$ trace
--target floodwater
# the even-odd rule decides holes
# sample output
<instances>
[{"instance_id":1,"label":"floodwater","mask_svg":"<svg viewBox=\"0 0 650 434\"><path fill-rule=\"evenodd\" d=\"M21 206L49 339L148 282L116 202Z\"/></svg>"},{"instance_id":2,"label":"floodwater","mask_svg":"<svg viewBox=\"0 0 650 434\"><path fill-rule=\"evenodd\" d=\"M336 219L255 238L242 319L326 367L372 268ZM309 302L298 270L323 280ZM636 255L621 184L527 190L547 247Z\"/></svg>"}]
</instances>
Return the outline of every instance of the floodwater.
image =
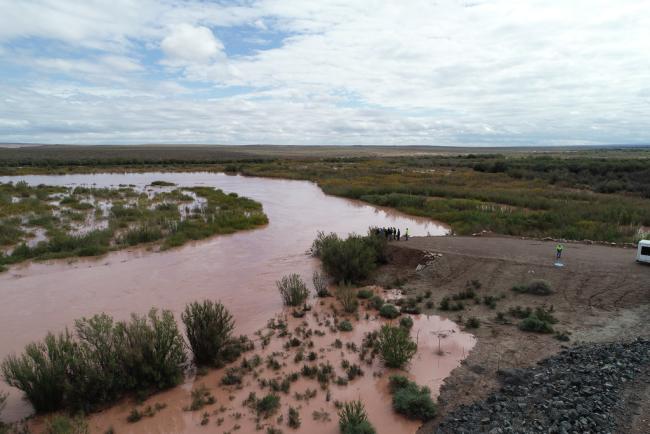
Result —
<instances>
[{"instance_id":1,"label":"floodwater","mask_svg":"<svg viewBox=\"0 0 650 434\"><path fill-rule=\"evenodd\" d=\"M103 312L125 320L132 312L145 313L152 307L171 310L178 315L186 303L207 298L221 300L236 317L238 334L251 334L283 308L274 282L289 273L300 273L308 283L319 263L305 253L319 230L346 235L350 233L365 233L369 226L393 226L402 229L409 228L410 235L445 235L447 228L428 219L407 216L398 212L326 195L314 184L309 182L246 177L204 172L184 173L152 173L125 173L0 177L1 182L24 180L30 184L107 187L130 184L142 189L156 180L173 182L179 186L211 186L252 198L262 203L269 220L269 225L258 229L208 239L163 252L153 252L143 248L135 248L111 253L97 259L62 260L16 265L0 275L0 358L21 351L28 342L40 339L49 331L59 331L71 326L74 319ZM11 393L3 417L8 420L16 420L31 413L30 406L20 399L20 393L1 385ZM149 432L172 432L156 429L154 424Z\"/></svg>"}]
</instances>

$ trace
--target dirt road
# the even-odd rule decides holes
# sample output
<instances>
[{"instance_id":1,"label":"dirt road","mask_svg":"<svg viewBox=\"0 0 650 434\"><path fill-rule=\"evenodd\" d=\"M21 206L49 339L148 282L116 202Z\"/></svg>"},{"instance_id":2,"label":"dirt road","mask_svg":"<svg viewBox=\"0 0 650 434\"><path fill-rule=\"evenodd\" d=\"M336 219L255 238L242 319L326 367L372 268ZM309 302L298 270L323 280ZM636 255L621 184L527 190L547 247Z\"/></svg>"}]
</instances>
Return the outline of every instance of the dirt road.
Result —
<instances>
[{"instance_id":1,"label":"dirt road","mask_svg":"<svg viewBox=\"0 0 650 434\"><path fill-rule=\"evenodd\" d=\"M564 243L563 267L555 267L555 243L502 237L422 237L391 244L390 263L381 269L377 278L379 282L401 281L403 290L411 297L431 291L435 307L428 309L423 305L423 311L449 317L458 322L464 322L471 317L479 318L482 326L471 331L479 338L477 344L461 367L457 368L446 381L440 393L440 417L421 428L422 433L433 432L441 417L459 406L482 398L499 386L496 370L506 367L527 367L558 352L564 347L583 342L604 342L650 336L650 267L636 263L634 249L576 243ZM569 342L558 341L553 335L522 332L517 326L520 320L507 314L510 309L518 306L534 308L543 306L551 310L559 322L553 326L556 331L569 333ZM439 307L441 298L455 295L466 288L467 281L480 281L479 302L466 299L464 309L457 312L440 311ZM535 279L543 279L551 284L554 294L543 296L516 293L510 289L515 285L527 283ZM624 415L629 432L644 432L645 427L629 428L637 423L632 415ZM486 295L500 298L494 310L480 302ZM634 396L647 396L648 383L635 384ZM497 320L497 312L502 312L507 321ZM637 403L638 408L647 408L648 402Z\"/></svg>"}]
</instances>

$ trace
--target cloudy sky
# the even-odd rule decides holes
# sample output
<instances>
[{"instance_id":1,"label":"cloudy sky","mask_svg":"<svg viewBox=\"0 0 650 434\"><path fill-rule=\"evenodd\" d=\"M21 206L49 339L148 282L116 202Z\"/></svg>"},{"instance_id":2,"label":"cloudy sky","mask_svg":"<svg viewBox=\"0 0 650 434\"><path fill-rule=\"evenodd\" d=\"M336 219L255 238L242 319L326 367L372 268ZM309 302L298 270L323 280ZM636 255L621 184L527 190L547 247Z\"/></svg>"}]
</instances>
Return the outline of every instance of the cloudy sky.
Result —
<instances>
[{"instance_id":1,"label":"cloudy sky","mask_svg":"<svg viewBox=\"0 0 650 434\"><path fill-rule=\"evenodd\" d=\"M373 144L386 145L536 145L650 143L650 0L382 0L264 0L252 1L164 0L0 0L0 142L79 143Z\"/></svg>"}]
</instances>

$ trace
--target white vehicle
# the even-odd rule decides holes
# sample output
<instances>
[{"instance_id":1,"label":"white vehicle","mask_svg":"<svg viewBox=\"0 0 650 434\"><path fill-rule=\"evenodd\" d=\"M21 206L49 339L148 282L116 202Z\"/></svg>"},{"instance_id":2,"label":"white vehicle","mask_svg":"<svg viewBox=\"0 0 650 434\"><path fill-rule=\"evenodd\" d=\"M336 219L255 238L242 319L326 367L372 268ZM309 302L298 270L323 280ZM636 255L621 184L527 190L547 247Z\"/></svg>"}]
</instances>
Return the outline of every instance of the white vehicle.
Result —
<instances>
[{"instance_id":1,"label":"white vehicle","mask_svg":"<svg viewBox=\"0 0 650 434\"><path fill-rule=\"evenodd\" d=\"M639 241L638 246L637 259L636 257L637 262L650 263L650 240L643 240Z\"/></svg>"}]
</instances>

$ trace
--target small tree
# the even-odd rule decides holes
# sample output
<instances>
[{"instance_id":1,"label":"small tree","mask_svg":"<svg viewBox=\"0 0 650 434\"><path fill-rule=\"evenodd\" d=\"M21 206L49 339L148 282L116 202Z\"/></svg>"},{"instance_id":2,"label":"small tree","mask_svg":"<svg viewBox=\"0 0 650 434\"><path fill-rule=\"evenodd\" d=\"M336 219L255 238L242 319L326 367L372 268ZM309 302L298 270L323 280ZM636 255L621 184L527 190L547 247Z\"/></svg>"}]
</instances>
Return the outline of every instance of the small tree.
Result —
<instances>
[{"instance_id":1,"label":"small tree","mask_svg":"<svg viewBox=\"0 0 650 434\"><path fill-rule=\"evenodd\" d=\"M401 327L395 327L388 325L383 325L380 330L377 339L376 348L378 349L380 357L384 364L390 368L401 368L410 361L417 351L417 344L411 339L408 331Z\"/></svg>"},{"instance_id":2,"label":"small tree","mask_svg":"<svg viewBox=\"0 0 650 434\"><path fill-rule=\"evenodd\" d=\"M339 426L341 434L375 434L375 430L368 420L364 405L359 399L358 401L345 402L338 413L339 419Z\"/></svg>"},{"instance_id":3,"label":"small tree","mask_svg":"<svg viewBox=\"0 0 650 434\"><path fill-rule=\"evenodd\" d=\"M194 356L194 360L197 365L218 365L224 349L231 341L231 335L234 328L234 321L232 316L226 308L219 302L213 302L209 300L205 300L201 303L195 302L185 306L185 311L180 315L186 329L186 335Z\"/></svg>"},{"instance_id":4,"label":"small tree","mask_svg":"<svg viewBox=\"0 0 650 434\"><path fill-rule=\"evenodd\" d=\"M276 282L277 287L283 299L283 303L287 306L301 306L306 300L308 298L309 292L306 285L299 275L294 273L288 276L283 276L282 279Z\"/></svg>"}]
</instances>

